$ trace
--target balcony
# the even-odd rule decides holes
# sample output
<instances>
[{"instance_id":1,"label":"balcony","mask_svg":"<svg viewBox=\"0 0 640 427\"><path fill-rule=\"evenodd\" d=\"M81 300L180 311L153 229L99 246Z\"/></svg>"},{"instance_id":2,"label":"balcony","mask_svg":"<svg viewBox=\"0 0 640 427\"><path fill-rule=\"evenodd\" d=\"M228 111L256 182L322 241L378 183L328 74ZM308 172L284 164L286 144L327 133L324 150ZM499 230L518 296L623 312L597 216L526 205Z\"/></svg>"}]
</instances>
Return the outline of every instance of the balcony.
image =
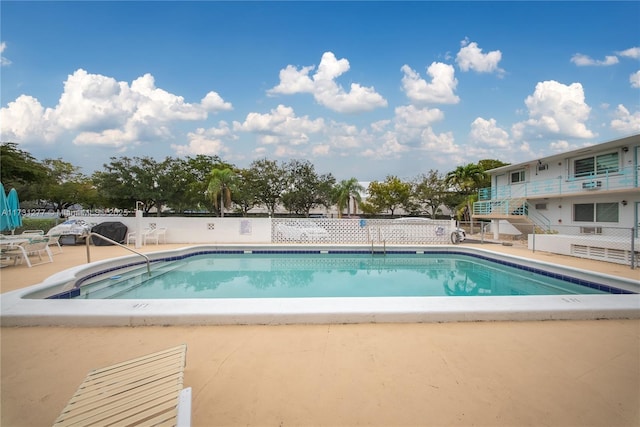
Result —
<instances>
[{"instance_id":1,"label":"balcony","mask_svg":"<svg viewBox=\"0 0 640 427\"><path fill-rule=\"evenodd\" d=\"M544 180L534 180L527 182L480 189L478 201L513 199L518 198L529 198L552 197L591 193L603 191L632 189L640 187L639 181L640 166L622 168L616 172L589 175L577 177L560 176L556 178Z\"/></svg>"}]
</instances>

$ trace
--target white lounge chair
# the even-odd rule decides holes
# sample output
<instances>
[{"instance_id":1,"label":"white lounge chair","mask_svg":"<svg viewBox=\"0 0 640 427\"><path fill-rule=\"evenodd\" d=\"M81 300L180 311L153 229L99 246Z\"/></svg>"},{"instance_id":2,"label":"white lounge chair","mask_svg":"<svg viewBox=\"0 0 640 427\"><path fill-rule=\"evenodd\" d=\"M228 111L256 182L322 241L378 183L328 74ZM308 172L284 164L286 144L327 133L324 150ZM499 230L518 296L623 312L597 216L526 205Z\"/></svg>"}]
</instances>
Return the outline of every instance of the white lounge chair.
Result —
<instances>
[{"instance_id":1,"label":"white lounge chair","mask_svg":"<svg viewBox=\"0 0 640 427\"><path fill-rule=\"evenodd\" d=\"M45 234L43 230L24 230L22 233L22 235L28 235L26 236L37 235L43 235Z\"/></svg>"},{"instance_id":2,"label":"white lounge chair","mask_svg":"<svg viewBox=\"0 0 640 427\"><path fill-rule=\"evenodd\" d=\"M58 253L62 253L63 252L62 247L59 241L61 236L61 234L48 234L48 233L45 235L49 237L49 246L57 246L58 250L57 254Z\"/></svg>"},{"instance_id":3,"label":"white lounge chair","mask_svg":"<svg viewBox=\"0 0 640 427\"><path fill-rule=\"evenodd\" d=\"M184 370L186 363L186 344L90 372L54 423L54 427L77 425L87 426L92 425L154 426L158 425L191 426L191 388L183 388Z\"/></svg>"},{"instance_id":4,"label":"white lounge chair","mask_svg":"<svg viewBox=\"0 0 640 427\"><path fill-rule=\"evenodd\" d=\"M7 258L14 258L14 266L23 260L27 263L28 267L45 263L42 257L42 252L46 253L49 259L49 262L53 262L52 252L49 248L49 236L35 235L33 238L21 239L19 240L24 240L2 251L2 257ZM29 257L35 255L39 257L40 262L36 264L32 263Z\"/></svg>"}]
</instances>

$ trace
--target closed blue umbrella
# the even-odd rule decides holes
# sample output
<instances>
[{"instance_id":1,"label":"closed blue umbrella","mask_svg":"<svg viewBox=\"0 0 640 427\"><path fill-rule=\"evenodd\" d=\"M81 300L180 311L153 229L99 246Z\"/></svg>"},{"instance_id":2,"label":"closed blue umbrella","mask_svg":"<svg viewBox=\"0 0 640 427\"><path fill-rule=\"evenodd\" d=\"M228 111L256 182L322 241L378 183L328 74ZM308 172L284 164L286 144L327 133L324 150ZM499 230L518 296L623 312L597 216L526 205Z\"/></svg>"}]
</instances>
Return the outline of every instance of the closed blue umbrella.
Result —
<instances>
[{"instance_id":1,"label":"closed blue umbrella","mask_svg":"<svg viewBox=\"0 0 640 427\"><path fill-rule=\"evenodd\" d=\"M20 206L17 190L13 187L8 194L8 207L10 211L9 217L11 224L11 230L15 230L17 228L22 226L22 222Z\"/></svg>"},{"instance_id":2,"label":"closed blue umbrella","mask_svg":"<svg viewBox=\"0 0 640 427\"><path fill-rule=\"evenodd\" d=\"M4 187L2 183L0 183L0 231L10 230L11 228L10 209L9 209L7 196L4 190Z\"/></svg>"}]
</instances>

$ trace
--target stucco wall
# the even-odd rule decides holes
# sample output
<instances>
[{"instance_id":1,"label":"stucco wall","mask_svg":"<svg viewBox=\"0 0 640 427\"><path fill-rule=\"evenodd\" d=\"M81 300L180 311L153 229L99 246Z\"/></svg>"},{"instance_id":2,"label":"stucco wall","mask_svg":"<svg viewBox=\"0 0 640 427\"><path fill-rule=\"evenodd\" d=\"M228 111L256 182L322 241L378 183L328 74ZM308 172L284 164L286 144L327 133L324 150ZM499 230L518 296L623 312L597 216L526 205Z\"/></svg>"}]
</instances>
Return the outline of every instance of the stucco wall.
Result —
<instances>
[{"instance_id":1,"label":"stucco wall","mask_svg":"<svg viewBox=\"0 0 640 427\"><path fill-rule=\"evenodd\" d=\"M201 218L169 217L142 217L140 221L140 229L166 227L166 243L271 243L271 218L221 218L211 217ZM115 221L124 223L132 231L137 230L137 217L129 217L107 216L103 217L92 216L90 217L76 217L91 223L111 222Z\"/></svg>"}]
</instances>

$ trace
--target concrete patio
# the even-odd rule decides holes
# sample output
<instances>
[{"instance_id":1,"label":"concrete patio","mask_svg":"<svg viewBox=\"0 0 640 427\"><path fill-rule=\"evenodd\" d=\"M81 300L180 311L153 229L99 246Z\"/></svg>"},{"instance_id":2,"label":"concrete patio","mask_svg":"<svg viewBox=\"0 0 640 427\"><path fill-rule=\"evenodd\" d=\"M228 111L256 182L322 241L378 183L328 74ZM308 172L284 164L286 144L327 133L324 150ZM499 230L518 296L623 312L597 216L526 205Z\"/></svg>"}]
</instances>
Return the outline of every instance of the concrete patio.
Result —
<instances>
[{"instance_id":1,"label":"concrete patio","mask_svg":"<svg viewBox=\"0 0 640 427\"><path fill-rule=\"evenodd\" d=\"M52 423L89 370L184 343L188 344L185 385L193 388L193 424L204 426L262 425L267 426L417 425L568 426L640 426L640 319L631 320L324 325L88 328L39 327L29 328L1 328L1 426L40 426ZM63 253L54 255L54 263L28 268L24 264L0 269L1 292L32 285L60 270L87 262L84 246L64 246ZM639 280L639 272L625 266L529 251L520 246L490 245L492 249ZM92 261L127 254L120 247L91 247ZM150 251L186 245L149 245L141 250Z\"/></svg>"}]
</instances>

